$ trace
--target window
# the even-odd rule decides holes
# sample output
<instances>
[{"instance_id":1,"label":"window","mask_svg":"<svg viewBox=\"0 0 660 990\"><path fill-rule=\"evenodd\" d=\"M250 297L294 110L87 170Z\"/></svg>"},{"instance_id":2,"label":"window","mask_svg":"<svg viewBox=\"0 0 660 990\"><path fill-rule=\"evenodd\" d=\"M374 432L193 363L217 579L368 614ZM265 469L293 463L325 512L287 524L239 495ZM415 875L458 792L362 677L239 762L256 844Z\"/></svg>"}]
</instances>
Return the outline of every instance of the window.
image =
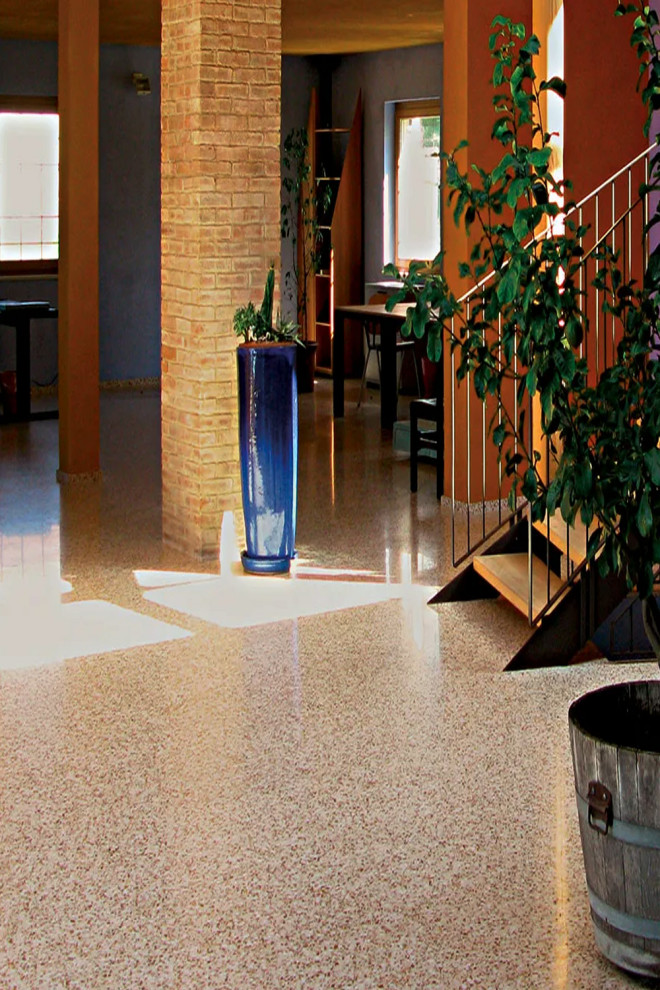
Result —
<instances>
[{"instance_id":1,"label":"window","mask_svg":"<svg viewBox=\"0 0 660 990\"><path fill-rule=\"evenodd\" d=\"M54 101L48 100L2 100L0 107L0 266L4 272L31 270L39 271L56 270L59 247L59 119Z\"/></svg>"},{"instance_id":2,"label":"window","mask_svg":"<svg viewBox=\"0 0 660 990\"><path fill-rule=\"evenodd\" d=\"M400 267L406 267L412 259L430 261L439 253L441 240L440 231L441 200L440 195L440 111L439 100L425 101L409 101L395 105L394 138L395 195L394 200L394 249L395 263Z\"/></svg>"}]
</instances>

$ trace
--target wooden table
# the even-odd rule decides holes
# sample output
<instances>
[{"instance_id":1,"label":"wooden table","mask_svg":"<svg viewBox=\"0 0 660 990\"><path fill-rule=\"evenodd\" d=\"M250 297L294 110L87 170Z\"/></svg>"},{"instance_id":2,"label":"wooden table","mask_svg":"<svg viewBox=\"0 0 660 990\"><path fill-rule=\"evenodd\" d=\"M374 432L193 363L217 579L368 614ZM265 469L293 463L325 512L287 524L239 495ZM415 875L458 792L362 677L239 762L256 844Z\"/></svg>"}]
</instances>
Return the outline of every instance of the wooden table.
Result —
<instances>
[{"instance_id":1,"label":"wooden table","mask_svg":"<svg viewBox=\"0 0 660 990\"><path fill-rule=\"evenodd\" d=\"M58 412L54 411L32 413L31 408L30 332L32 319L52 319L58 317L58 309L47 302L22 302L10 300L0 300L0 325L11 327L15 330L16 349L17 408L16 415L11 417L14 421L23 421L35 419L57 418Z\"/></svg>"},{"instance_id":2,"label":"wooden table","mask_svg":"<svg viewBox=\"0 0 660 990\"><path fill-rule=\"evenodd\" d=\"M383 304L349 305L334 307L334 334L332 344L333 404L333 414L336 419L344 416L344 320L370 321L379 323L381 338L381 363L380 380L381 402L381 425L383 429L391 430L397 418L398 389L396 359L396 346L397 334L406 318L406 313L410 304L400 303L395 305L392 311L388 312Z\"/></svg>"}]
</instances>

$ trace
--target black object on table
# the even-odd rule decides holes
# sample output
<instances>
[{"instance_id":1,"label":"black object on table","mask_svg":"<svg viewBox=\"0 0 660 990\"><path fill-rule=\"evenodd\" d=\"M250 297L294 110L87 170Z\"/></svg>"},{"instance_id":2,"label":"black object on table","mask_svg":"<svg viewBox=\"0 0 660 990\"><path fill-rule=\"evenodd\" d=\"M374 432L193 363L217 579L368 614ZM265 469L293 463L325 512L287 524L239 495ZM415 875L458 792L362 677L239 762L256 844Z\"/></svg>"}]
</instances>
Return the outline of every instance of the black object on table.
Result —
<instances>
[{"instance_id":1,"label":"black object on table","mask_svg":"<svg viewBox=\"0 0 660 990\"><path fill-rule=\"evenodd\" d=\"M23 421L39 419L57 418L58 414L57 410L38 412L31 412L30 332L32 319L52 319L58 317L58 309L47 302L37 301L28 301L0 300L0 325L11 327L15 329L16 351L16 414L9 417L14 421Z\"/></svg>"},{"instance_id":2,"label":"black object on table","mask_svg":"<svg viewBox=\"0 0 660 990\"><path fill-rule=\"evenodd\" d=\"M336 419L344 416L344 318L365 322L365 320L380 324L381 338L381 362L380 377L381 399L381 429L392 430L397 417L398 391L396 365L396 346L398 332L405 320L408 304L399 302L389 313L383 304L347 305L335 307L334 334L332 344L333 414Z\"/></svg>"}]
</instances>

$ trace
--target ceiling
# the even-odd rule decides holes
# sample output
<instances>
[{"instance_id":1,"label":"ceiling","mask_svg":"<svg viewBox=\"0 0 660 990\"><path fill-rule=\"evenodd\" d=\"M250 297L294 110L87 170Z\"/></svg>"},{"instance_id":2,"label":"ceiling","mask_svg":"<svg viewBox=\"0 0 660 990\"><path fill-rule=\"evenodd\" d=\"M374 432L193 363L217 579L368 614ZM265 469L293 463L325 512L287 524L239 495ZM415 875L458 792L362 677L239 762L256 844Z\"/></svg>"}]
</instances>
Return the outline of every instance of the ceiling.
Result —
<instances>
[{"instance_id":1,"label":"ceiling","mask_svg":"<svg viewBox=\"0 0 660 990\"><path fill-rule=\"evenodd\" d=\"M379 50L442 41L444 0L419 0L407 4L397 0L282 0L282 49L285 54L332 54ZM160 0L100 0L101 41L107 43L160 44ZM0 37L39 40L54 40L57 36L57 18L58 0L0 0Z\"/></svg>"}]
</instances>

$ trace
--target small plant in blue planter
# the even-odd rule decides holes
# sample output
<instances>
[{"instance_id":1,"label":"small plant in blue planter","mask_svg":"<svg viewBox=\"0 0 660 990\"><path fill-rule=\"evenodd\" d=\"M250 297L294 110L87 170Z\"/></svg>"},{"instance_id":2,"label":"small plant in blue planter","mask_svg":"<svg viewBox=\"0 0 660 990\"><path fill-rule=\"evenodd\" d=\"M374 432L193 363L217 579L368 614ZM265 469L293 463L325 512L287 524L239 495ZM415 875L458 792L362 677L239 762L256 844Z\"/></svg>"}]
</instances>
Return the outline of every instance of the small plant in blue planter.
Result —
<instances>
[{"instance_id":1,"label":"small plant in blue planter","mask_svg":"<svg viewBox=\"0 0 660 990\"><path fill-rule=\"evenodd\" d=\"M273 324L274 270L272 265L267 276L262 304L258 311L252 302L236 310L233 323L236 335L243 339L237 349L237 361L239 396L239 440L243 505L245 520L247 549L241 555L246 572L260 574L287 573L295 553L295 541L297 498L298 414L296 368L296 350L299 339L298 324L278 318Z\"/></svg>"}]
</instances>

